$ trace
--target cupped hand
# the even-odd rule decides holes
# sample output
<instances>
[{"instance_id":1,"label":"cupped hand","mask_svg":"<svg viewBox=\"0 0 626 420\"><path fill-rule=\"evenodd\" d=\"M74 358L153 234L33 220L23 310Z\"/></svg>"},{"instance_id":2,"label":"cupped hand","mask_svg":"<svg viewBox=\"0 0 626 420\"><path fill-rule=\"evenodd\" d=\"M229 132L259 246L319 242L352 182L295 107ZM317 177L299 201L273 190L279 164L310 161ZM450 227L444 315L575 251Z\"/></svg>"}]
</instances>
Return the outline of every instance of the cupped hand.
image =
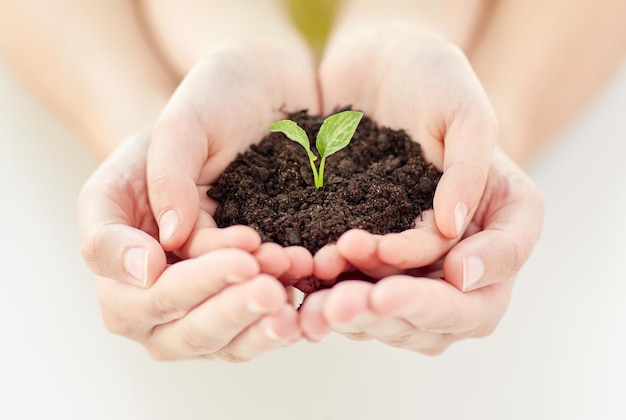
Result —
<instances>
[{"instance_id":1,"label":"cupped hand","mask_svg":"<svg viewBox=\"0 0 626 420\"><path fill-rule=\"evenodd\" d=\"M89 267L98 277L98 295L105 324L109 330L142 343L155 358L167 360L194 357L217 357L231 361L249 360L273 349L290 344L301 337L296 312L283 285L274 277L262 273L258 259L246 252L235 249L214 250L194 258L168 265L168 257L157 240L158 230L148 202L146 179L146 161L150 133L142 133L128 138L93 174L82 189L79 199L79 219L82 251ZM239 236L231 230L223 229L224 236ZM263 254L258 240L256 252ZM221 239L216 236L216 240L227 242L229 238Z\"/></svg>"},{"instance_id":2,"label":"cupped hand","mask_svg":"<svg viewBox=\"0 0 626 420\"><path fill-rule=\"evenodd\" d=\"M98 294L105 324L110 331L130 338L144 345L151 355L158 360L172 360L192 358L218 358L233 362L249 361L270 351L297 342L301 337L296 311L283 285L276 278L261 273L256 259L245 251L234 249L222 249L206 253L199 257L181 261L166 268L152 287L145 289L135 287L110 278L98 277Z\"/></svg>"},{"instance_id":3,"label":"cupped hand","mask_svg":"<svg viewBox=\"0 0 626 420\"><path fill-rule=\"evenodd\" d=\"M356 268L374 277L378 277L433 263L449 250L460 238L478 207L485 185L498 129L494 112L483 89L464 54L457 48L440 39L417 30L396 25L371 25L355 29L351 27L340 29L332 38L321 63L320 78L324 111L348 104L367 113L381 125L404 130L421 144L425 158L444 172L434 195L434 211L425 213L423 219L417 221L416 228L397 234L377 236L361 231L349 231L334 245L320 251L315 259L315 275L325 280L331 280L343 271Z\"/></svg>"},{"instance_id":4,"label":"cupped hand","mask_svg":"<svg viewBox=\"0 0 626 420\"><path fill-rule=\"evenodd\" d=\"M207 197L206 191L238 153L265 136L271 123L284 117L284 112L301 109L318 112L319 107L315 75L311 55L300 43L265 39L258 41L228 43L216 47L188 73L164 110L153 131L148 162L148 190L152 209L159 226L160 241L163 247L184 258L219 248L232 247L252 252L259 248L258 258L263 272L275 275L286 273L294 277L309 275L312 270L312 257L302 253L303 249L286 249L268 244L260 247L258 235L250 228L239 227L228 235L219 231L212 217L217 203Z\"/></svg>"},{"instance_id":5,"label":"cupped hand","mask_svg":"<svg viewBox=\"0 0 626 420\"><path fill-rule=\"evenodd\" d=\"M430 266L391 275L373 283L358 280L358 275L353 274L352 279L336 284L333 288L316 292L306 298L300 311L302 331L309 340L317 341L333 330L354 339L375 339L389 345L430 354L439 353L452 343L465 338L485 336L494 330L507 308L516 275L527 260L539 236L543 219L543 202L535 184L498 148L494 153L484 194L463 239L452 248L443 259Z\"/></svg>"}]
</instances>

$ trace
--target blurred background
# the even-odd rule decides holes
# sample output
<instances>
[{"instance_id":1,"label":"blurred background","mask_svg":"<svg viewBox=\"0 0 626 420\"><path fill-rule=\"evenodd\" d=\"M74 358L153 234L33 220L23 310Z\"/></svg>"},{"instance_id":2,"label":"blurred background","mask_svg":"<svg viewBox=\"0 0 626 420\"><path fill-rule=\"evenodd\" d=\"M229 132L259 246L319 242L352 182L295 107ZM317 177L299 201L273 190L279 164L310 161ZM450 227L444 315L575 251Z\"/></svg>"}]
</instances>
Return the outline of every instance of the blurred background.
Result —
<instances>
[{"instance_id":1,"label":"blurred background","mask_svg":"<svg viewBox=\"0 0 626 420\"><path fill-rule=\"evenodd\" d=\"M315 345L305 343L242 365L203 361L155 363L138 344L106 332L100 318L93 278L80 256L76 218L76 198L81 186L99 163L74 132L57 120L21 83L14 73L0 60L0 256L0 419L300 419L322 420L341 419L625 419L626 355L626 171L626 65L581 117L526 168L546 197L546 220L542 238L518 278L510 308L495 333L488 338L457 343L441 356L430 357L389 348L375 342L351 342L337 335ZM307 29L313 38L324 36L316 27ZM314 11L324 15L329 9Z\"/></svg>"}]
</instances>

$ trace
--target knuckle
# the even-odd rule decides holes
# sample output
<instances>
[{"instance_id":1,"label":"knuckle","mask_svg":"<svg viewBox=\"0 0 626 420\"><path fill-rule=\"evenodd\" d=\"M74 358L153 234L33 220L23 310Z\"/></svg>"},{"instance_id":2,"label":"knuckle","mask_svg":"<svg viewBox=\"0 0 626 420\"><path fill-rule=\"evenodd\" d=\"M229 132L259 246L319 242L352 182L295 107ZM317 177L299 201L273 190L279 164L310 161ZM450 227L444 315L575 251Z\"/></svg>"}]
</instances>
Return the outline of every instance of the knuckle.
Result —
<instances>
[{"instance_id":1,"label":"knuckle","mask_svg":"<svg viewBox=\"0 0 626 420\"><path fill-rule=\"evenodd\" d=\"M222 324L225 328L231 331L238 331L242 330L252 321L250 312L244 309L238 305L232 305L224 309L223 313Z\"/></svg>"},{"instance_id":2,"label":"knuckle","mask_svg":"<svg viewBox=\"0 0 626 420\"><path fill-rule=\"evenodd\" d=\"M252 360L252 358L248 356L241 354L236 353L231 350L227 348L225 348L216 353L217 357L225 361L233 363L246 363Z\"/></svg>"},{"instance_id":3,"label":"knuckle","mask_svg":"<svg viewBox=\"0 0 626 420\"><path fill-rule=\"evenodd\" d=\"M425 332L438 333L446 333L459 330L463 328L459 324L458 318L455 314L451 314L445 319L440 320L437 322L431 324L424 328Z\"/></svg>"},{"instance_id":4,"label":"knuckle","mask_svg":"<svg viewBox=\"0 0 626 420\"><path fill-rule=\"evenodd\" d=\"M409 346L413 341L413 334L404 334L396 336L384 338L382 342L390 346L398 348L405 348Z\"/></svg>"},{"instance_id":5,"label":"knuckle","mask_svg":"<svg viewBox=\"0 0 626 420\"><path fill-rule=\"evenodd\" d=\"M149 187L152 194L160 195L166 192L170 189L171 183L171 179L168 173L163 169L153 169L148 173Z\"/></svg>"},{"instance_id":6,"label":"knuckle","mask_svg":"<svg viewBox=\"0 0 626 420\"><path fill-rule=\"evenodd\" d=\"M213 353L221 347L222 343L217 339L206 335L200 334L198 330L188 325L181 326L181 341L184 353L196 356L200 356Z\"/></svg>"},{"instance_id":7,"label":"knuckle","mask_svg":"<svg viewBox=\"0 0 626 420\"><path fill-rule=\"evenodd\" d=\"M174 306L171 300L166 296L160 293L150 293L150 312L149 317L154 320L155 323L159 324L181 318L184 314L183 310Z\"/></svg>"},{"instance_id":8,"label":"knuckle","mask_svg":"<svg viewBox=\"0 0 626 420\"><path fill-rule=\"evenodd\" d=\"M351 332L347 333L344 333L345 336L350 339L356 341L366 341L372 339L372 337L368 334L364 332Z\"/></svg>"}]
</instances>

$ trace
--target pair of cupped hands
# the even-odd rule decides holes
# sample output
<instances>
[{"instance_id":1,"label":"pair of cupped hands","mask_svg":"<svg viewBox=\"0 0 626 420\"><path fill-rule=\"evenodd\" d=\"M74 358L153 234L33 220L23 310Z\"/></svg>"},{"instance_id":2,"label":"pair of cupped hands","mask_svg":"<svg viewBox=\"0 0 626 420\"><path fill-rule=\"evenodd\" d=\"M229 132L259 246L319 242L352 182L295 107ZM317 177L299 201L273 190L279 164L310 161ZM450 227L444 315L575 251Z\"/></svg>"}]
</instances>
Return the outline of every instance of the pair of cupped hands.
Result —
<instances>
[{"instance_id":1,"label":"pair of cupped hands","mask_svg":"<svg viewBox=\"0 0 626 420\"><path fill-rule=\"evenodd\" d=\"M436 38L416 40L411 34L397 34L392 38L379 37L374 33L351 36L330 44L317 71L309 53L300 43L256 41L226 43L215 48L188 73L151 129L128 137L90 177L79 197L81 244L86 263L97 276L97 291L106 328L140 343L158 360L204 357L243 362L304 339L319 341L333 330L355 340L375 339L389 345L435 355L457 340L491 334L507 308L515 275L528 257L538 237L542 218L541 199L533 183L496 145L498 130L496 118L485 92L462 51ZM353 229L312 256L305 248L264 243L252 228L241 226L218 229L212 217L216 205L205 193L236 155L268 133L268 126L289 111L307 109L313 114L326 114L344 104L365 112L381 125L404 130L422 144L425 157L444 171L434 197L434 210L426 212L413 229L398 234L376 235ZM330 285L340 276L343 281L308 296L297 310L288 287L311 274ZM363 274L380 280L375 284L358 279Z\"/></svg>"}]
</instances>

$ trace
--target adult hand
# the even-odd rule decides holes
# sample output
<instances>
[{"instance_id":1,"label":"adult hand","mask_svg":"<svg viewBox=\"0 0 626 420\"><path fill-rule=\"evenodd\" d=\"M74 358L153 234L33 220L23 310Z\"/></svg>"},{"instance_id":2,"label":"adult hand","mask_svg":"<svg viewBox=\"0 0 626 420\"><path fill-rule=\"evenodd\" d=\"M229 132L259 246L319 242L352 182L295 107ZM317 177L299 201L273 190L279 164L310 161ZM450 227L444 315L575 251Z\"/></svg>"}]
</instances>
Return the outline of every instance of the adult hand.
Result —
<instances>
[{"instance_id":1,"label":"adult hand","mask_svg":"<svg viewBox=\"0 0 626 420\"><path fill-rule=\"evenodd\" d=\"M463 338L485 336L493 331L507 308L515 277L528 258L539 236L543 218L543 204L538 190L522 170L498 149L494 153L484 195L463 239L453 247L443 259L432 266L386 277L375 284L357 280L338 283L333 288L317 292L307 297L300 311L302 328L307 338L317 341L332 329L353 339L376 339L389 345L431 354L439 353L452 343Z\"/></svg>"},{"instance_id":2,"label":"adult hand","mask_svg":"<svg viewBox=\"0 0 626 420\"><path fill-rule=\"evenodd\" d=\"M296 313L282 284L271 276L260 274L259 262L247 252L235 249L217 250L168 266L166 254L156 239L158 230L148 202L146 179L146 161L149 138L147 133L129 137L96 171L82 189L79 200L79 217L82 251L89 267L97 275L98 295L105 324L109 330L138 341L157 359L174 359L194 357L217 357L231 361L244 361L298 340L301 336Z\"/></svg>"},{"instance_id":3,"label":"adult hand","mask_svg":"<svg viewBox=\"0 0 626 420\"><path fill-rule=\"evenodd\" d=\"M435 262L460 239L478 206L486 183L491 157L497 134L497 122L490 104L467 59L459 49L440 39L410 27L387 25L370 25L355 30L350 27L340 30L333 37L321 64L320 79L325 111L346 103L366 112L382 125L405 130L422 145L425 158L444 172L434 196L434 212L426 212L423 219L417 221L416 228L397 234L377 236L361 231L348 231L335 245L324 248L315 257L315 275L329 282L343 271L355 268L375 277L379 277Z\"/></svg>"},{"instance_id":4,"label":"adult hand","mask_svg":"<svg viewBox=\"0 0 626 420\"><path fill-rule=\"evenodd\" d=\"M285 117L283 111L307 108L312 112L318 112L317 90L311 57L300 43L262 38L262 42L250 41L221 44L213 50L188 73L157 122L153 132L148 161L148 190L152 209L159 226L160 241L165 250L175 251L181 257L196 256L213 249L232 247L253 251L258 248L257 256L263 272L276 276L296 278L312 274L312 256L303 248L283 248L270 243L258 247L259 237L251 228L240 227L227 235L217 228L212 216L217 204L207 197L206 191L232 160L252 143L259 141L267 132L271 122Z\"/></svg>"}]
</instances>

